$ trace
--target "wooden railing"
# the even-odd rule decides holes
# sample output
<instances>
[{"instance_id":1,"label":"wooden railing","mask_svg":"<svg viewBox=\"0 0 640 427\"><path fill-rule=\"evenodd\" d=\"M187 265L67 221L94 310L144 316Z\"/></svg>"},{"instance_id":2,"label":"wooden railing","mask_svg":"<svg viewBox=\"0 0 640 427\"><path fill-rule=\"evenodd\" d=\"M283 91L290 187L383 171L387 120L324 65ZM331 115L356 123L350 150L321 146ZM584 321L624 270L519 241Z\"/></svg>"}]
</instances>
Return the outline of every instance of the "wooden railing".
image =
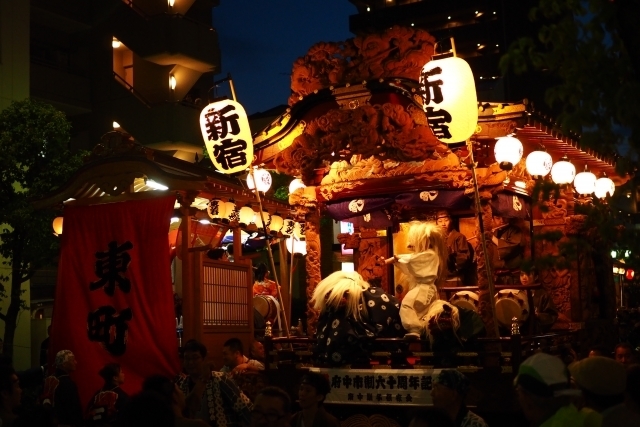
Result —
<instances>
[{"instance_id":1,"label":"wooden railing","mask_svg":"<svg viewBox=\"0 0 640 427\"><path fill-rule=\"evenodd\" d=\"M430 351L428 340L408 341L402 338L377 338L372 341L372 350L369 363L357 366L353 365L348 367L362 369L387 368L398 369L454 367L461 371L473 372L490 367L500 367L503 374L515 374L523 360L538 351L542 351L561 356L566 352L578 347L578 330L569 330L539 335L523 336L518 333L507 337L491 338L479 338L477 344L477 351L447 353ZM264 342L266 361L266 370L305 368L318 365L313 362L313 350L317 340L307 337L276 337L264 336Z\"/></svg>"}]
</instances>

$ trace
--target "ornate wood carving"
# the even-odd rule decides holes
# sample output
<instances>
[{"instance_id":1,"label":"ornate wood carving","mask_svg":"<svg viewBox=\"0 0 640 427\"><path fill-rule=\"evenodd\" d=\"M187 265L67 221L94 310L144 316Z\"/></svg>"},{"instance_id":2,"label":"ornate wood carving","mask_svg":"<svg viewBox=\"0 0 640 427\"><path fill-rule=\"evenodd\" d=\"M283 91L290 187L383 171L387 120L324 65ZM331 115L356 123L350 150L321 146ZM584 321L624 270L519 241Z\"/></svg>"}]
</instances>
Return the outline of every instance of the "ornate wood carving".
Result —
<instances>
[{"instance_id":1,"label":"ornate wood carving","mask_svg":"<svg viewBox=\"0 0 640 427\"><path fill-rule=\"evenodd\" d=\"M389 77L400 77L409 78L417 81L423 65L430 60L434 52L435 38L424 30L395 26L381 33L359 36L341 43L331 42L321 42L312 46L305 56L298 58L293 65L291 80L292 94L288 104L293 105L307 95L326 87Z\"/></svg>"},{"instance_id":2,"label":"ornate wood carving","mask_svg":"<svg viewBox=\"0 0 640 427\"><path fill-rule=\"evenodd\" d=\"M338 242L345 245L345 248L354 250L354 256L357 272L368 282L373 286L378 286L383 288L385 292L389 292L389 287L387 273L387 266L380 262L380 257L387 257L387 251L386 238L378 236L377 231L374 229L359 228L359 233L350 234L346 233L340 233L337 238Z\"/></svg>"},{"instance_id":3,"label":"ornate wood carving","mask_svg":"<svg viewBox=\"0 0 640 427\"><path fill-rule=\"evenodd\" d=\"M406 108L399 104L386 103L379 105L362 105L353 109L333 109L310 122L302 134L295 138L292 144L278 154L274 161L277 170L290 175L301 176L306 183L313 182L317 169L322 169L326 163L341 159L349 159L354 154L382 159L392 159L400 161L425 160L437 152L443 155L448 152L447 146L438 140L427 125L416 123L411 112L412 105Z\"/></svg>"},{"instance_id":4,"label":"ornate wood carving","mask_svg":"<svg viewBox=\"0 0 640 427\"><path fill-rule=\"evenodd\" d=\"M492 311L488 277L483 248L479 241L475 248L477 259L477 270L478 280L479 300L478 311L485 324L488 337L494 337L496 329L494 325L494 320ZM492 222L492 211L490 203L486 200L481 203L482 213L482 218L487 242L491 242L491 234ZM476 233L479 233L480 228L478 224Z\"/></svg>"},{"instance_id":5,"label":"ornate wood carving","mask_svg":"<svg viewBox=\"0 0 640 427\"><path fill-rule=\"evenodd\" d=\"M307 247L306 264L306 270L307 320L307 334L311 336L315 335L316 327L319 313L313 307L313 293L317 285L321 279L321 267L320 219L318 212L314 210L307 210L305 217L306 225L305 234Z\"/></svg>"}]
</instances>

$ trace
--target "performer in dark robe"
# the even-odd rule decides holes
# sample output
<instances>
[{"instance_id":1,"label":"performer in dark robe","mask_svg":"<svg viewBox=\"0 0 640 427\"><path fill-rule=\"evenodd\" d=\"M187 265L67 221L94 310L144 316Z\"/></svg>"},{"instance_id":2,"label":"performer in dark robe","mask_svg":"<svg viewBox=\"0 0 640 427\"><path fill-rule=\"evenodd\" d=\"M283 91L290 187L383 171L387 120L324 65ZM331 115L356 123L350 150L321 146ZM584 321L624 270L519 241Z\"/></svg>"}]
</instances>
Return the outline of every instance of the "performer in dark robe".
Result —
<instances>
[{"instance_id":1,"label":"performer in dark robe","mask_svg":"<svg viewBox=\"0 0 640 427\"><path fill-rule=\"evenodd\" d=\"M534 316L530 316L525 324L524 331L535 333L544 333L549 331L558 318L558 311L550 294L546 292L542 286L538 289L533 289L529 291L532 295L533 305L533 312ZM532 269L530 272L521 271L520 276L520 283L525 286L539 283L536 270ZM529 325L533 322L532 326Z\"/></svg>"},{"instance_id":2,"label":"performer in dark robe","mask_svg":"<svg viewBox=\"0 0 640 427\"><path fill-rule=\"evenodd\" d=\"M471 246L464 235L455 229L450 215L446 210L442 210L437 213L436 220L436 224L444 229L446 233L446 245L448 254L447 263L447 281L454 281L458 284L470 285L472 280L471 276L473 253Z\"/></svg>"},{"instance_id":3,"label":"performer in dark robe","mask_svg":"<svg viewBox=\"0 0 640 427\"><path fill-rule=\"evenodd\" d=\"M493 235L491 241L497 250L492 250L493 265L494 269L507 269L511 270L520 268L523 259L524 251L524 240L521 228L514 222L518 219L509 219L505 223L505 219L501 217L493 216Z\"/></svg>"}]
</instances>

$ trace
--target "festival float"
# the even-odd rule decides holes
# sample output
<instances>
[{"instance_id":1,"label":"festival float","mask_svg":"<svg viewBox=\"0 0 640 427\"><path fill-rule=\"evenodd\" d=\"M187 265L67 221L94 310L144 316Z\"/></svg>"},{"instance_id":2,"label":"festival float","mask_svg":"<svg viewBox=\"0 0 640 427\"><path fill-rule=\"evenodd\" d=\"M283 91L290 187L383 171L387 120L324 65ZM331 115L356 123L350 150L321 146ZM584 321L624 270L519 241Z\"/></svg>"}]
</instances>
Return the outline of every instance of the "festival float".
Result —
<instances>
[{"instance_id":1,"label":"festival float","mask_svg":"<svg viewBox=\"0 0 640 427\"><path fill-rule=\"evenodd\" d=\"M439 54L435 38L419 29L394 27L380 34L361 36L339 43L318 43L293 64L289 108L253 138L258 163L299 179L305 184L291 193L288 199L298 221L304 223L306 250L307 337L265 337L269 371L274 382L286 387L285 379L297 377L284 372L314 369L329 375L333 389L325 401L360 410L367 405L429 405L430 380L436 369L452 366L468 374L474 384L469 403L482 411L499 412L515 410L511 382L520 362L539 349L562 355L611 333L599 318L614 318L615 300L608 256L573 244L574 257L565 253L578 233L598 239L575 207L608 197L629 178L616 174L615 161L580 147L577 135L561 135L550 118L536 112L527 102L503 103L477 101L473 76L467 64L452 51ZM437 278L435 296L428 284L406 304L406 297L423 281L409 259L418 255L412 235L419 233L435 248L439 244L432 231L419 231L426 223L444 226L446 252L439 258L446 271L426 274ZM320 218L352 223L354 232L338 234L338 242L352 250L356 273L333 271L341 264L321 265L322 253L333 249L320 246ZM422 331L392 333L387 326L413 327L401 312L410 305L411 316L422 322ZM377 320L373 307L389 308L387 320ZM552 182L560 186L552 197L539 189ZM382 294L387 305L372 300L371 292ZM345 322L369 325L359 332L355 326L341 326ZM542 259L556 263L537 266Z\"/></svg>"},{"instance_id":2,"label":"festival float","mask_svg":"<svg viewBox=\"0 0 640 427\"><path fill-rule=\"evenodd\" d=\"M209 348L213 362L220 366L218 350L229 337L240 337L247 347L256 334L255 313L263 317L267 380L294 393L299 376L308 368L328 374L333 388L326 401L345 415L381 405L429 405L432 375L445 366L467 373L473 384L468 403L482 412L513 412L512 378L520 362L537 349L559 354L611 333L599 318L613 318L615 303L609 257L574 245L575 258L564 252L577 234L597 239L576 206L608 197L629 178L616 174L615 161L580 147L576 135L560 135L551 119L535 111L526 103L496 103L477 100L473 76L467 64L453 52L437 53L436 39L422 29L393 27L380 34L361 36L339 43L318 43L293 64L289 109L256 135L247 134L245 110L233 99L208 104L200 117L204 141L216 170L204 168L143 147L121 132L107 133L78 174L54 193L34 204L40 208L54 208L63 214L64 228L51 338L52 351L71 348L79 359L80 391L86 400L101 382L97 373L102 364L116 360L127 373L127 391L135 391L146 374L179 372L178 349L184 339L198 338ZM306 319L290 335L290 267L297 252L305 255ZM352 224L352 232L339 234L338 243L353 251L354 271L341 271L332 247L321 247L321 217ZM260 195L261 185L271 180L260 170L271 169L295 177L287 204ZM242 230L267 242L269 261L254 282L254 264L242 252ZM206 256L228 233L233 236L233 262ZM537 190L552 180L561 187L550 197ZM540 259L565 260L531 273ZM237 173L248 177L246 185L238 183ZM174 290L181 310L174 313Z\"/></svg>"}]
</instances>

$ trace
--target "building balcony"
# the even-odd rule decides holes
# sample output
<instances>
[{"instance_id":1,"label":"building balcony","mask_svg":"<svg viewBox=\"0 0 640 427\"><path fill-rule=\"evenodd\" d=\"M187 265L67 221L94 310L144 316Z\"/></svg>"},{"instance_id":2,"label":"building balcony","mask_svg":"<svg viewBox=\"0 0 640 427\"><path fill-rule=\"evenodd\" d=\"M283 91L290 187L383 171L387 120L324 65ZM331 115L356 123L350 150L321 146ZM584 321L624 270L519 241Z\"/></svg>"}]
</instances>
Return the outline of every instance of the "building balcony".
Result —
<instances>
[{"instance_id":1,"label":"building balcony","mask_svg":"<svg viewBox=\"0 0 640 427\"><path fill-rule=\"evenodd\" d=\"M130 7L121 2L110 18L114 36L125 44L141 58L161 66L180 65L201 73L218 71L220 67L220 53L217 32L211 27L180 14L173 14L163 13L151 16L144 14L141 10Z\"/></svg>"}]
</instances>

